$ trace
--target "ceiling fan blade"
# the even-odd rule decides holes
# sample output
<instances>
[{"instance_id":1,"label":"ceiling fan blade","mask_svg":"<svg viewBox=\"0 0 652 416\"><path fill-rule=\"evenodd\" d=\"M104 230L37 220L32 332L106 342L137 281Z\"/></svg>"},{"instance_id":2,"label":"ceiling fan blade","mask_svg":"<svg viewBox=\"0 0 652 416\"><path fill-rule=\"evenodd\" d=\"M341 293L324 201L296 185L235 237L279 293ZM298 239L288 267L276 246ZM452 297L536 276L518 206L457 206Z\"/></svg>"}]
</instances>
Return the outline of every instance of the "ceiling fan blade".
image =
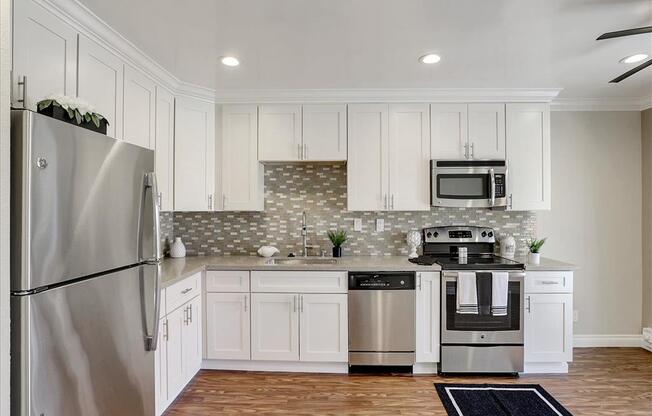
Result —
<instances>
[{"instance_id":1,"label":"ceiling fan blade","mask_svg":"<svg viewBox=\"0 0 652 416\"><path fill-rule=\"evenodd\" d=\"M652 59L650 59L638 66L630 70L610 81L610 83L618 83L623 80L652 65Z\"/></svg>"},{"instance_id":2,"label":"ceiling fan blade","mask_svg":"<svg viewBox=\"0 0 652 416\"><path fill-rule=\"evenodd\" d=\"M605 33L599 36L596 40L602 40L615 38L620 37L636 35L650 33L652 33L652 25L647 27L643 27L639 28L629 29Z\"/></svg>"}]
</instances>

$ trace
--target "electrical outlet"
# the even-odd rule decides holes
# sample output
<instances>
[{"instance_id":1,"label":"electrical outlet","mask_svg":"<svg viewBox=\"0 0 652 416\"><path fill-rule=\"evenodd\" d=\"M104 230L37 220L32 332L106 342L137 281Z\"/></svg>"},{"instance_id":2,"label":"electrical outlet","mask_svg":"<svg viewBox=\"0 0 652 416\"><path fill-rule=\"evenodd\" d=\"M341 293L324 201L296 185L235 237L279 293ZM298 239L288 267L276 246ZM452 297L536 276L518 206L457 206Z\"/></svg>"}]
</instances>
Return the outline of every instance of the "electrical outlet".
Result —
<instances>
[{"instance_id":1,"label":"electrical outlet","mask_svg":"<svg viewBox=\"0 0 652 416\"><path fill-rule=\"evenodd\" d=\"M384 219L380 218L377 218L376 221L376 232L383 232L384 230Z\"/></svg>"},{"instance_id":2,"label":"electrical outlet","mask_svg":"<svg viewBox=\"0 0 652 416\"><path fill-rule=\"evenodd\" d=\"M575 323L579 321L579 312L578 310L574 310L573 313L573 322L575 322Z\"/></svg>"},{"instance_id":3,"label":"electrical outlet","mask_svg":"<svg viewBox=\"0 0 652 416\"><path fill-rule=\"evenodd\" d=\"M362 219L359 218L355 218L354 221L354 231L362 231Z\"/></svg>"}]
</instances>

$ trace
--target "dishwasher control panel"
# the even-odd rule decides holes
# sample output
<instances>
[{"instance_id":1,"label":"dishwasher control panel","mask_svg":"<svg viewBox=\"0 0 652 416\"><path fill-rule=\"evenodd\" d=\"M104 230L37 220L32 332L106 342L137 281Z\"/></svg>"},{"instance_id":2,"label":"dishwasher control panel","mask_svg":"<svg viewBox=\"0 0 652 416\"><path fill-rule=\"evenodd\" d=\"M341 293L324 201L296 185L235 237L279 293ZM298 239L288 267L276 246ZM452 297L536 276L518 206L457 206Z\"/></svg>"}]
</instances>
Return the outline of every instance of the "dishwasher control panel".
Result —
<instances>
[{"instance_id":1,"label":"dishwasher control panel","mask_svg":"<svg viewBox=\"0 0 652 416\"><path fill-rule=\"evenodd\" d=\"M415 272L351 272L349 275L349 290L415 290Z\"/></svg>"}]
</instances>

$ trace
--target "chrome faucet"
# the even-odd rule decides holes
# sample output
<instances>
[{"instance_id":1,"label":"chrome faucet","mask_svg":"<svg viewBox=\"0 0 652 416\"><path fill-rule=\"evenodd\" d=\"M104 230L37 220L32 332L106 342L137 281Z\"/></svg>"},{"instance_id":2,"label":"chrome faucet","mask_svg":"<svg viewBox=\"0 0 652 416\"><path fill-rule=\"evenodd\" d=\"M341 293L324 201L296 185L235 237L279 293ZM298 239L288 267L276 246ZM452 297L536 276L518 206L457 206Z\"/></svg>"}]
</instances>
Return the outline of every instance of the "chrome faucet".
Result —
<instances>
[{"instance_id":1,"label":"chrome faucet","mask_svg":"<svg viewBox=\"0 0 652 416\"><path fill-rule=\"evenodd\" d=\"M302 242L303 249L302 250L302 256L304 257L308 257L308 250L311 249L316 249L320 247L316 245L308 245L307 242L307 218L306 213L304 210L302 213L302 224L301 228Z\"/></svg>"}]
</instances>

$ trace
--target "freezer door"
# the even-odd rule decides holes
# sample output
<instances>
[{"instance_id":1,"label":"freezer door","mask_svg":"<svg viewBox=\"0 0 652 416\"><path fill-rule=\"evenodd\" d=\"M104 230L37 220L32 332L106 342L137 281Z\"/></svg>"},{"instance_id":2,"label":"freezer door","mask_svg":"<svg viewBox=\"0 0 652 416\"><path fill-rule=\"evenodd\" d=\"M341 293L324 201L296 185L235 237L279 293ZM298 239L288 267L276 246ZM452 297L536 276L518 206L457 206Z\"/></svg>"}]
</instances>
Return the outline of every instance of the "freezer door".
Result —
<instances>
[{"instance_id":1,"label":"freezer door","mask_svg":"<svg viewBox=\"0 0 652 416\"><path fill-rule=\"evenodd\" d=\"M12 296L12 415L28 416L83 415L116 415L131 416L154 415L155 407L154 352L148 337L156 337L158 286L158 265L145 265L131 268L38 293L24 296Z\"/></svg>"},{"instance_id":2,"label":"freezer door","mask_svg":"<svg viewBox=\"0 0 652 416\"><path fill-rule=\"evenodd\" d=\"M26 110L12 110L12 214L11 231L13 255L12 272L12 291L24 291L138 263L145 259L157 257L155 232L156 226L155 181L149 173L154 171L154 151L115 140L103 135Z\"/></svg>"}]
</instances>

